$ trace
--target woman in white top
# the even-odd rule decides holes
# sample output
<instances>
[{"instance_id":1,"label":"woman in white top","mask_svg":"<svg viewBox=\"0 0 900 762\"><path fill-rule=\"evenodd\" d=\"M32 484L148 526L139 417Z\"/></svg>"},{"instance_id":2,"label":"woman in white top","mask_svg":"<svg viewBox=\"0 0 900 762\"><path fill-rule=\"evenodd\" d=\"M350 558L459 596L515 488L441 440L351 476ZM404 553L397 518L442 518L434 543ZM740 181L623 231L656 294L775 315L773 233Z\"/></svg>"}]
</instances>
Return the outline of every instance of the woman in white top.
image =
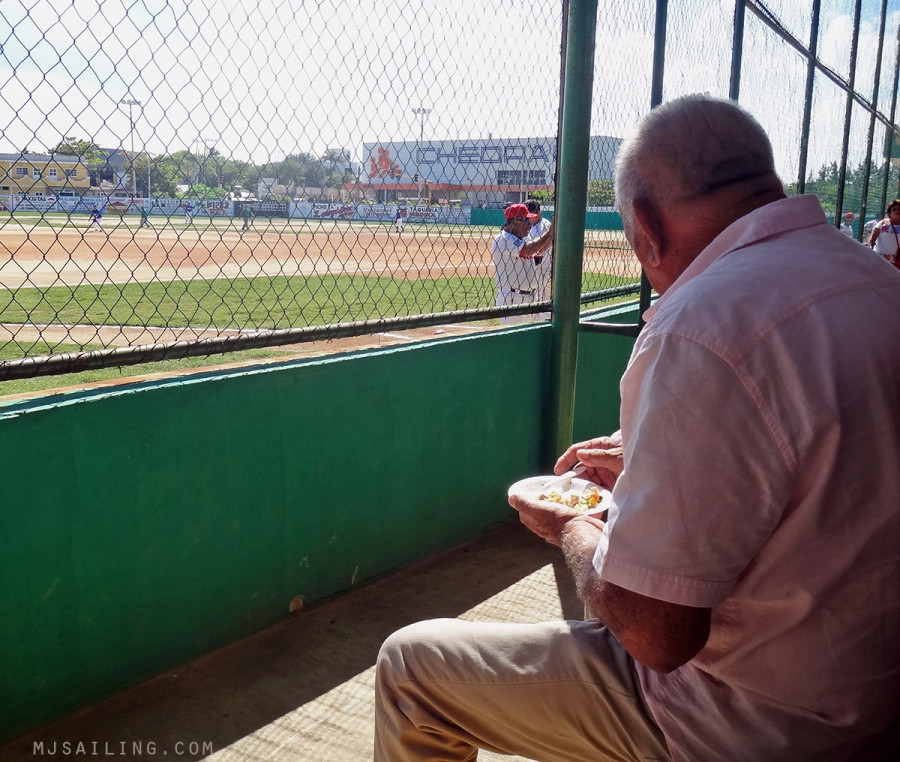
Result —
<instances>
[{"instance_id":1,"label":"woman in white top","mask_svg":"<svg viewBox=\"0 0 900 762\"><path fill-rule=\"evenodd\" d=\"M881 256L900 269L900 256L897 251L900 247L900 199L896 199L888 205L886 218L876 225L873 229L869 239L869 245Z\"/></svg>"}]
</instances>

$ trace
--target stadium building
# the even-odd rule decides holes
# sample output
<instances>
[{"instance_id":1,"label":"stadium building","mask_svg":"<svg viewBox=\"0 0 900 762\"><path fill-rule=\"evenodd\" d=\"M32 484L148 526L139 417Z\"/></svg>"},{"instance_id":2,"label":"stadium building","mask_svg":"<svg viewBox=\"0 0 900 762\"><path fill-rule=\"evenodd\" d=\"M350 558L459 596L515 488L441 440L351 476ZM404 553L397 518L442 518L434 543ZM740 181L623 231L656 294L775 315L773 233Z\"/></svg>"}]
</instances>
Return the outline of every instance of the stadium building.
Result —
<instances>
[{"instance_id":1,"label":"stadium building","mask_svg":"<svg viewBox=\"0 0 900 762\"><path fill-rule=\"evenodd\" d=\"M365 143L363 149L364 163L357 181L343 184L342 190L353 196L370 199L383 204L421 199L430 204L459 204L490 208L525 200L532 191L552 191L555 183L557 144L555 138L541 138L524 138L435 141L424 142L414 141ZM606 136L591 136L588 175L588 181L612 180L614 174L614 161L622 139Z\"/></svg>"}]
</instances>

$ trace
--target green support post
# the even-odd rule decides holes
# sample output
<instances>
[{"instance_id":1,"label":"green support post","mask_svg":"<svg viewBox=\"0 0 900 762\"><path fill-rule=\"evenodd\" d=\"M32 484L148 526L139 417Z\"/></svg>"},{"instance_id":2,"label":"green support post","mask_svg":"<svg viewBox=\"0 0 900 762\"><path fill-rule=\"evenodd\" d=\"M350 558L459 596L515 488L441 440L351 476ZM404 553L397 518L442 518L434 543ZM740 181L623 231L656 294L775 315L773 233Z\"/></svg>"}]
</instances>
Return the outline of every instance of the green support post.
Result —
<instances>
[{"instance_id":1,"label":"green support post","mask_svg":"<svg viewBox=\"0 0 900 762\"><path fill-rule=\"evenodd\" d=\"M574 426L575 382L580 312L580 303L587 189L591 107L597 14L597 0L570 0L568 5L562 115L558 161L559 177L554 217L554 276L550 381L550 426L547 458L552 465L560 452L571 444Z\"/></svg>"}]
</instances>

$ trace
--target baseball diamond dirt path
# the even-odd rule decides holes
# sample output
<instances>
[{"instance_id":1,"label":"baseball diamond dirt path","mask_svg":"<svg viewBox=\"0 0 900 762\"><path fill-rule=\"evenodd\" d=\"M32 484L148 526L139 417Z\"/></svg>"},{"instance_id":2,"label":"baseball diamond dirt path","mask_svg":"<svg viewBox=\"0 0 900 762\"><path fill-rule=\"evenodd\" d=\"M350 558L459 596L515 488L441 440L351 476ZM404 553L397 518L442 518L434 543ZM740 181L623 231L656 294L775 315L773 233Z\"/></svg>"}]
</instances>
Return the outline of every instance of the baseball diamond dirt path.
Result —
<instances>
[{"instance_id":1,"label":"baseball diamond dirt path","mask_svg":"<svg viewBox=\"0 0 900 762\"><path fill-rule=\"evenodd\" d=\"M414 280L445 277L482 277L494 274L490 253L491 234L473 232L468 229L429 231L409 226L400 236L381 227L334 227L326 231L240 231L199 226L182 230L131 229L123 227L105 232L91 232L72 227L61 229L7 225L0 229L0 288L70 286L97 284L251 278L262 276L375 275ZM615 236L604 249L588 248L585 253L585 271L604 270L619 275L640 276L634 257Z\"/></svg>"},{"instance_id":2,"label":"baseball diamond dirt path","mask_svg":"<svg viewBox=\"0 0 900 762\"><path fill-rule=\"evenodd\" d=\"M70 228L59 230L37 227L30 230L8 227L0 232L0 285L8 288L142 282L272 276L349 275L385 275L406 279L485 276L492 273L489 238L478 236L474 237L422 235L410 229L400 235L366 229L320 233L219 231L215 228L159 231L119 229L108 232L91 232Z\"/></svg>"}]
</instances>

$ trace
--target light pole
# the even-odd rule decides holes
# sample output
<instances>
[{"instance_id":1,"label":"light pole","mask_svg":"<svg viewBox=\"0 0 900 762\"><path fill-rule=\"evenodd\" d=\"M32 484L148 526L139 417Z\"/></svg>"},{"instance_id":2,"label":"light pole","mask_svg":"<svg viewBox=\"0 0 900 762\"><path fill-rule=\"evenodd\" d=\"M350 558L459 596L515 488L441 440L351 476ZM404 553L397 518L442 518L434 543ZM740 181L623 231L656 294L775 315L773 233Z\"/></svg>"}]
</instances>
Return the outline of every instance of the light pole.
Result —
<instances>
[{"instance_id":1,"label":"light pole","mask_svg":"<svg viewBox=\"0 0 900 762\"><path fill-rule=\"evenodd\" d=\"M206 155L210 143L214 144L214 140L210 138L205 138L199 135L195 143L195 144L199 149L195 156L196 162L196 175L195 184L200 184L201 166L200 150L203 152L203 163L205 164Z\"/></svg>"},{"instance_id":2,"label":"light pole","mask_svg":"<svg viewBox=\"0 0 900 762\"><path fill-rule=\"evenodd\" d=\"M422 196L422 189L424 180L422 174L421 164L422 154L422 144L424 137L424 125L426 116L432 112L430 108L419 107L412 109L413 113L421 117L421 122L419 139L417 149L417 167L418 189L419 199L421 202Z\"/></svg>"},{"instance_id":3,"label":"light pole","mask_svg":"<svg viewBox=\"0 0 900 762\"><path fill-rule=\"evenodd\" d=\"M130 127L131 155L131 169L133 192L133 198L137 196L136 189L136 172L134 164L134 122L132 112L133 105L141 106L141 101L134 99L123 99L119 104L128 106ZM149 161L148 163L148 184L149 182ZM148 186L148 194L149 192L149 184Z\"/></svg>"}]
</instances>

